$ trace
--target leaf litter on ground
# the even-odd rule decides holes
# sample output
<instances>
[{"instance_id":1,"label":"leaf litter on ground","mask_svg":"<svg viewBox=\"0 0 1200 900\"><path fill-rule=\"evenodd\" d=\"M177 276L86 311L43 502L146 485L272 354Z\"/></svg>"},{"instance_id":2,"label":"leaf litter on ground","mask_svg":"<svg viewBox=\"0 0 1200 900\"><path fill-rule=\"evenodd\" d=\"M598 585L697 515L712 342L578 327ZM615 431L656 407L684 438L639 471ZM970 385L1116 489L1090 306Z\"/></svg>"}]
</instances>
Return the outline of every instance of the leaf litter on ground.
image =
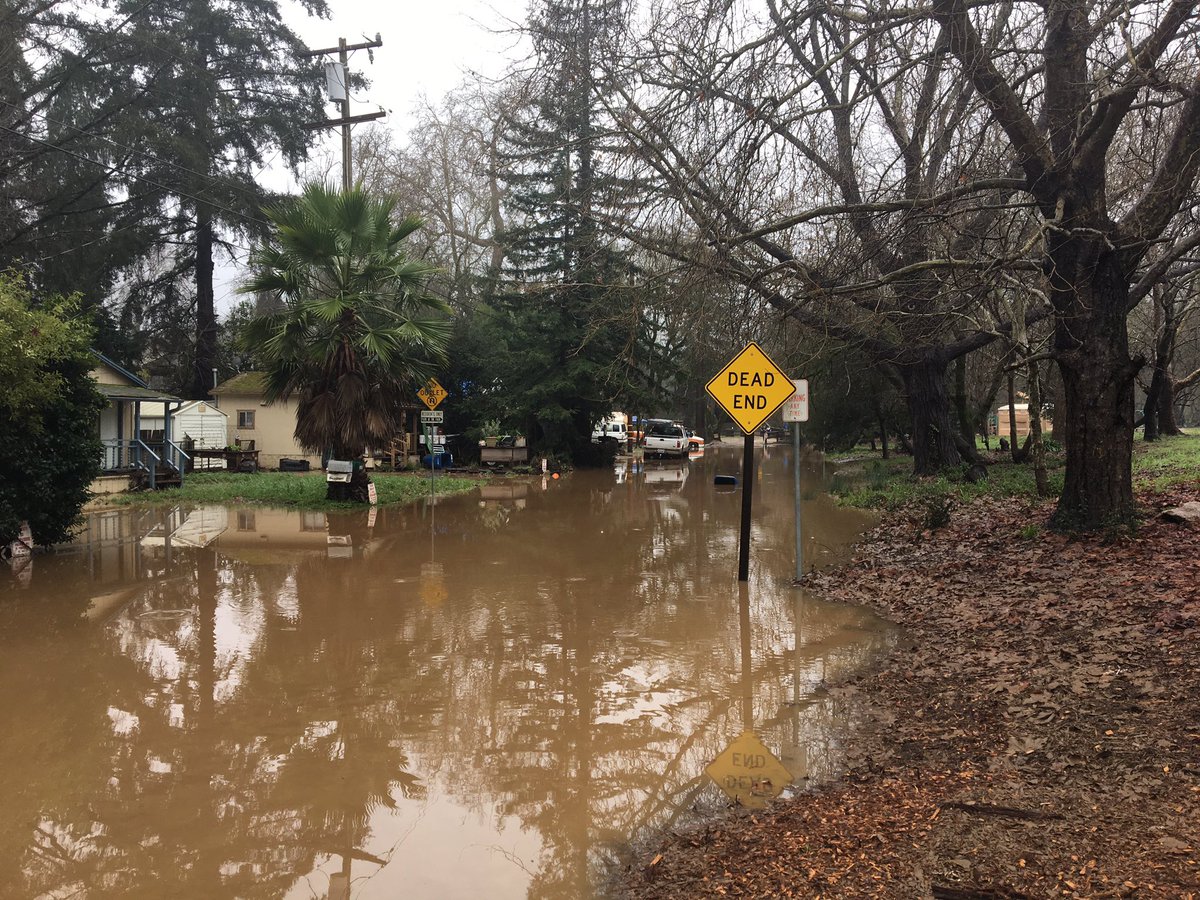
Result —
<instances>
[{"instance_id":1,"label":"leaf litter on ground","mask_svg":"<svg viewBox=\"0 0 1200 900\"><path fill-rule=\"evenodd\" d=\"M620 887L626 896L641 898L748 897L1042 898L1047 897L1200 897L1200 528L1163 520L1160 511L1200 497L1200 486L1175 486L1139 494L1145 523L1134 533L1076 537L1041 529L1029 539L1029 524L1046 526L1053 505L1020 499L983 499L955 508L947 526L930 532L912 511L896 510L865 538L848 566L816 575L810 587L830 600L869 606L905 629L905 637L889 658L848 684L869 723L848 738L841 781L752 816L733 816L665 837L625 871Z\"/></svg>"}]
</instances>

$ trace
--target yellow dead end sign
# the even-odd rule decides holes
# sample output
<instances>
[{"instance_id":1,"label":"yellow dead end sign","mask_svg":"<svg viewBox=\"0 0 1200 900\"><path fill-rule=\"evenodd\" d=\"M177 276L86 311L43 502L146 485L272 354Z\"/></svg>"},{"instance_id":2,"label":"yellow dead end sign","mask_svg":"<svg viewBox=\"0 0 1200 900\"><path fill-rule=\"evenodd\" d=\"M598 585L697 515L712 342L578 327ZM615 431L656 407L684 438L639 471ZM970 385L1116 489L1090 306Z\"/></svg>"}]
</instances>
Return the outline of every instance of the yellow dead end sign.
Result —
<instances>
[{"instance_id":1,"label":"yellow dead end sign","mask_svg":"<svg viewBox=\"0 0 1200 900\"><path fill-rule=\"evenodd\" d=\"M418 391L418 396L426 405L431 410L436 409L439 404L448 396L448 392L440 384L435 378L430 378L428 382Z\"/></svg>"},{"instance_id":2,"label":"yellow dead end sign","mask_svg":"<svg viewBox=\"0 0 1200 900\"><path fill-rule=\"evenodd\" d=\"M747 435L752 433L770 417L795 392L795 386L786 373L752 340L707 383L706 390Z\"/></svg>"},{"instance_id":3,"label":"yellow dead end sign","mask_svg":"<svg viewBox=\"0 0 1200 900\"><path fill-rule=\"evenodd\" d=\"M422 601L428 608L437 608L447 599L448 595L444 579L444 570L441 563L430 562L422 564L421 568L419 593Z\"/></svg>"},{"instance_id":4,"label":"yellow dead end sign","mask_svg":"<svg viewBox=\"0 0 1200 900\"><path fill-rule=\"evenodd\" d=\"M732 742L704 771L726 795L746 808L759 809L765 807L767 801L778 796L793 779L792 775L751 730L747 730Z\"/></svg>"}]
</instances>

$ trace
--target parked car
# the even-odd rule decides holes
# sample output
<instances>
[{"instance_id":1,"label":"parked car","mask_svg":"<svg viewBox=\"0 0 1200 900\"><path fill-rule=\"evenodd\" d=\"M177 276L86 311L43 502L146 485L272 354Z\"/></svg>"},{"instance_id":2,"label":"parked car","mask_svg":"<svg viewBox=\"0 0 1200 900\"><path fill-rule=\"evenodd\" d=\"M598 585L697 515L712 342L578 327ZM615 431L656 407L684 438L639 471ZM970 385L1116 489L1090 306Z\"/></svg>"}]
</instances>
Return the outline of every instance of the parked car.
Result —
<instances>
[{"instance_id":1,"label":"parked car","mask_svg":"<svg viewBox=\"0 0 1200 900\"><path fill-rule=\"evenodd\" d=\"M614 441L623 449L629 441L629 431L625 421L608 418L604 418L596 425L591 436L591 443L597 444L607 441Z\"/></svg>"},{"instance_id":2,"label":"parked car","mask_svg":"<svg viewBox=\"0 0 1200 900\"><path fill-rule=\"evenodd\" d=\"M689 444L686 430L682 426L671 423L656 422L650 425L643 443L645 454L662 457L671 456L682 458L686 458L689 451Z\"/></svg>"},{"instance_id":3,"label":"parked car","mask_svg":"<svg viewBox=\"0 0 1200 900\"><path fill-rule=\"evenodd\" d=\"M690 452L703 451L705 446L704 438L698 434L685 428Z\"/></svg>"}]
</instances>

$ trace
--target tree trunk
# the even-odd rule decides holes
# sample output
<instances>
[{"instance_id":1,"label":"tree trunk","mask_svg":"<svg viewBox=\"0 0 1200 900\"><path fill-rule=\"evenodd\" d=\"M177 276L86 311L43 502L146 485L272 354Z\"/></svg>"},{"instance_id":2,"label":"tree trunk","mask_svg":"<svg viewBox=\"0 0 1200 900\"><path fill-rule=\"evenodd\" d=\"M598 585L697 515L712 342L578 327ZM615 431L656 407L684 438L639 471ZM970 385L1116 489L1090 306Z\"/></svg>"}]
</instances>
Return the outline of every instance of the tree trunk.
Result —
<instances>
[{"instance_id":1,"label":"tree trunk","mask_svg":"<svg viewBox=\"0 0 1200 900\"><path fill-rule=\"evenodd\" d=\"M957 414L959 430L964 438L974 447L975 439L975 428L967 394L966 375L966 364L967 354L963 354L955 360L955 410Z\"/></svg>"},{"instance_id":2,"label":"tree trunk","mask_svg":"<svg viewBox=\"0 0 1200 900\"><path fill-rule=\"evenodd\" d=\"M1178 327L1174 320L1174 294L1157 289L1154 293L1154 326L1157 332L1154 351L1151 383L1147 392L1143 408L1144 441L1155 441L1160 435L1162 401L1165 392L1169 392L1170 384L1169 368L1174 351L1175 335Z\"/></svg>"},{"instance_id":3,"label":"tree trunk","mask_svg":"<svg viewBox=\"0 0 1200 900\"><path fill-rule=\"evenodd\" d=\"M957 466L964 462L956 442L955 427L951 420L949 399L946 388L946 375L947 361L935 355L922 356L916 362L898 367L904 384L907 404L913 428L912 443L914 459L914 475L933 475L946 468Z\"/></svg>"},{"instance_id":4,"label":"tree trunk","mask_svg":"<svg viewBox=\"0 0 1200 900\"><path fill-rule=\"evenodd\" d=\"M1040 497L1048 496L1049 490L1041 423L1041 388L1038 363L1032 361L1028 366L1029 405L1031 450L1037 492Z\"/></svg>"},{"instance_id":5,"label":"tree trunk","mask_svg":"<svg viewBox=\"0 0 1200 900\"><path fill-rule=\"evenodd\" d=\"M1157 425L1159 432L1162 436L1172 436L1184 434L1178 424L1175 411L1175 384L1168 371L1161 393L1158 399L1158 417Z\"/></svg>"},{"instance_id":6,"label":"tree trunk","mask_svg":"<svg viewBox=\"0 0 1200 900\"><path fill-rule=\"evenodd\" d=\"M879 432L882 450L882 459L889 459L889 445L887 423L880 402L876 396L874 407L879 427Z\"/></svg>"},{"instance_id":7,"label":"tree trunk","mask_svg":"<svg viewBox=\"0 0 1200 900\"><path fill-rule=\"evenodd\" d=\"M211 217L202 207L197 212L197 221L195 239L195 277L197 310L196 337L192 383L190 392L192 399L206 399L212 386L212 371L216 355L217 327L215 312L213 278L213 227Z\"/></svg>"},{"instance_id":8,"label":"tree trunk","mask_svg":"<svg viewBox=\"0 0 1200 900\"><path fill-rule=\"evenodd\" d=\"M1057 366L1051 364L1048 368L1043 381L1043 398L1049 400L1050 410L1050 439L1061 444L1062 438L1062 430L1059 421L1065 410L1065 401L1061 375Z\"/></svg>"},{"instance_id":9,"label":"tree trunk","mask_svg":"<svg viewBox=\"0 0 1200 900\"><path fill-rule=\"evenodd\" d=\"M1127 276L1112 252L1098 251L1087 277L1059 287L1055 303L1060 312L1055 325L1055 353L1062 375L1066 407L1063 425L1066 454L1065 483L1054 518L1055 528L1097 530L1132 523L1135 513L1131 475L1134 410L1134 380L1140 364L1130 358L1126 314L1129 287ZM1073 272L1081 264L1074 246L1053 260L1057 272Z\"/></svg>"},{"instance_id":10,"label":"tree trunk","mask_svg":"<svg viewBox=\"0 0 1200 900\"><path fill-rule=\"evenodd\" d=\"M1157 440L1160 432L1160 411L1164 390L1167 386L1168 377L1160 365L1154 365L1151 383L1146 395L1143 408L1144 440L1150 442Z\"/></svg>"},{"instance_id":11,"label":"tree trunk","mask_svg":"<svg viewBox=\"0 0 1200 900\"><path fill-rule=\"evenodd\" d=\"M1015 412L1015 374L1010 370L1007 376L1008 418L1010 452L1013 462L1019 462L1018 451L1019 444L1018 439Z\"/></svg>"}]
</instances>

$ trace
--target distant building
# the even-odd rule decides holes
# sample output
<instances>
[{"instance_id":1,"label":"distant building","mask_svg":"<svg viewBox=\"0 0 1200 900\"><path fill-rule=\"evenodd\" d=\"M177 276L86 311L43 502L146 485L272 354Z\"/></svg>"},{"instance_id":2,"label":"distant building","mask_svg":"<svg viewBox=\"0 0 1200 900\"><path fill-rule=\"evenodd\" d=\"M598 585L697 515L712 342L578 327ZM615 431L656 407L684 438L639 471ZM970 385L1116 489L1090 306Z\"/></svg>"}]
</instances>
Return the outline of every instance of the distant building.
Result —
<instances>
[{"instance_id":1,"label":"distant building","mask_svg":"<svg viewBox=\"0 0 1200 900\"><path fill-rule=\"evenodd\" d=\"M297 405L296 399L280 400L268 405L265 399L265 374L261 372L245 372L232 377L213 388L211 392L221 410L228 416L229 442L241 441L242 446L254 441L253 448L259 451L258 463L262 468L278 469L281 458L307 460L313 468L321 468L322 456L305 453L294 439ZM415 401L405 414L405 432L396 436L408 453L415 452L421 428ZM373 448L379 452L387 448Z\"/></svg>"},{"instance_id":2,"label":"distant building","mask_svg":"<svg viewBox=\"0 0 1200 900\"><path fill-rule=\"evenodd\" d=\"M1009 411L1009 405L1004 405L996 408L995 412L989 421L989 431L992 436L1006 437L1010 434ZM1017 403L1012 405L1015 418L1017 437L1023 439L1030 434L1031 426L1029 407L1028 403ZM1051 427L1050 419L1044 416L1041 420L1041 427L1044 432L1048 432Z\"/></svg>"},{"instance_id":3,"label":"distant building","mask_svg":"<svg viewBox=\"0 0 1200 900\"><path fill-rule=\"evenodd\" d=\"M266 385L264 372L245 372L236 375L217 385L211 392L219 408L228 418L228 440L230 444L237 442L247 446L253 440L253 448L259 451L259 465L264 468L278 468L280 459L303 459L319 469L321 462L320 456L307 453L301 449L294 437L297 403L295 399L282 400L269 404L265 399Z\"/></svg>"}]
</instances>

